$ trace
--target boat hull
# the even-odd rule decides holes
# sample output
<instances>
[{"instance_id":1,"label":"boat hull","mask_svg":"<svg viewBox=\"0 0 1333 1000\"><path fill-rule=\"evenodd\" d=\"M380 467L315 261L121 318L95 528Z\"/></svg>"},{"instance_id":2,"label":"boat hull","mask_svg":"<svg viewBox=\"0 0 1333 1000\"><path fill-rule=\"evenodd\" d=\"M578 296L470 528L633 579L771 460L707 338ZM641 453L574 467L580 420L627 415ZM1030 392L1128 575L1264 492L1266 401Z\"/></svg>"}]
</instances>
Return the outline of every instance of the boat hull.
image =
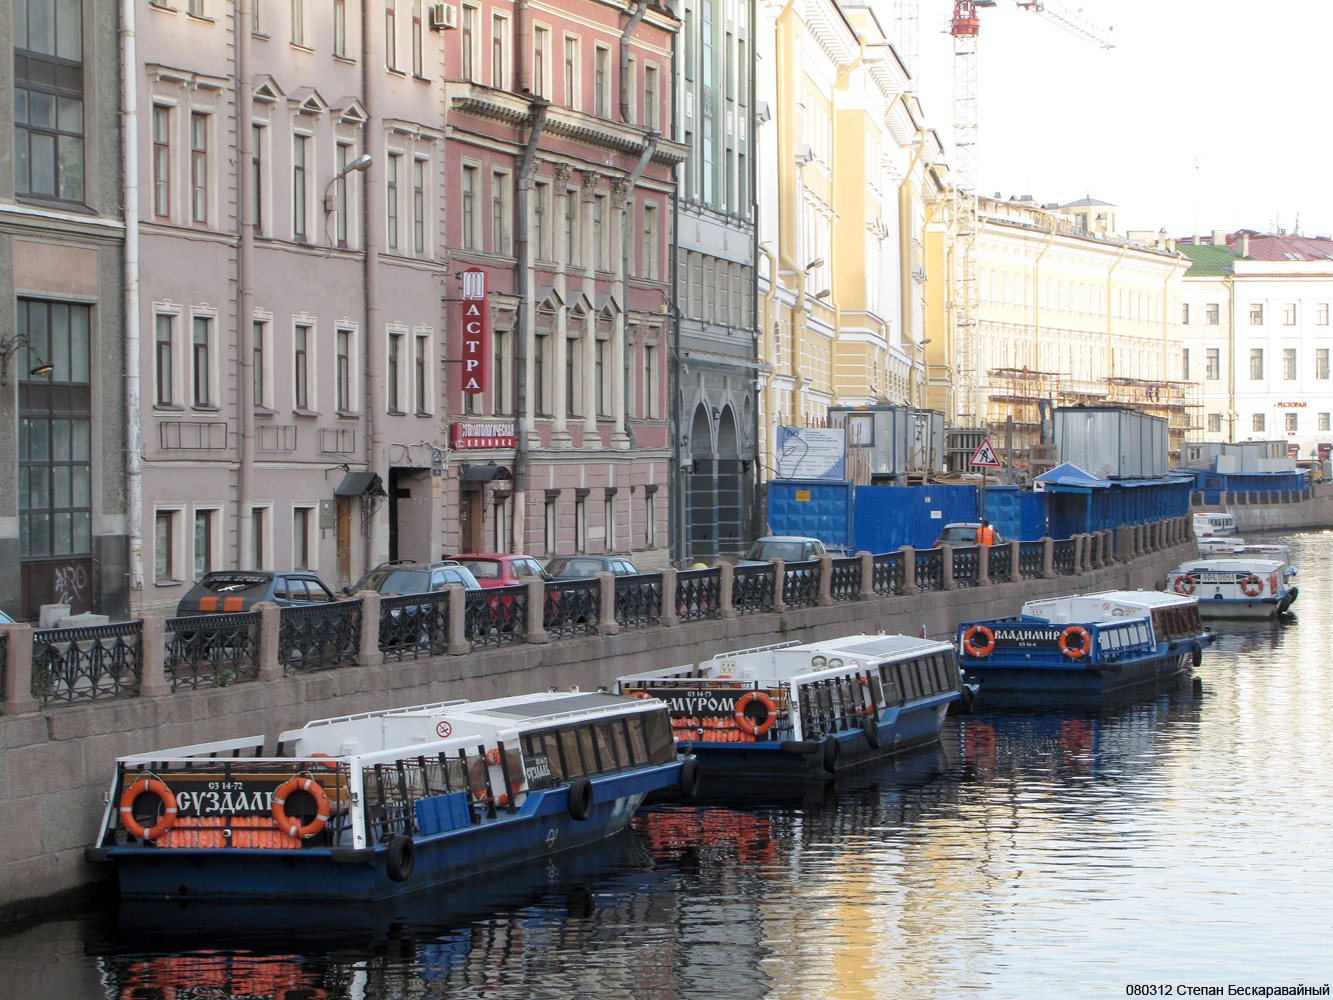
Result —
<instances>
[{"instance_id":1,"label":"boat hull","mask_svg":"<svg viewBox=\"0 0 1333 1000\"><path fill-rule=\"evenodd\" d=\"M501 810L496 817L442 833L412 838L415 861L410 876L400 881L390 878L389 847L276 850L162 848L133 844L97 849L94 860L110 862L117 868L122 899L133 900L247 902L369 902L454 883L542 857L587 846L623 830L647 795L679 787L682 765L678 763L650 771L618 775L594 780L593 804L585 820L574 820L568 805L568 788L530 793L515 815Z\"/></svg>"},{"instance_id":2,"label":"boat hull","mask_svg":"<svg viewBox=\"0 0 1333 1000\"><path fill-rule=\"evenodd\" d=\"M1112 664L1095 664L1091 666L1044 666L993 657L983 663L968 661L965 665L966 680L979 684L979 703L982 709L1076 704L1080 706L1100 707L1129 701L1154 691L1163 683L1185 675L1191 666L1195 643L1179 645L1164 645L1158 653Z\"/></svg>"},{"instance_id":3,"label":"boat hull","mask_svg":"<svg viewBox=\"0 0 1333 1000\"><path fill-rule=\"evenodd\" d=\"M1296 599L1296 589L1292 588L1276 598L1256 599L1215 597L1200 599L1198 603L1200 617L1209 620L1224 619L1260 620L1273 618L1288 611Z\"/></svg>"},{"instance_id":4,"label":"boat hull","mask_svg":"<svg viewBox=\"0 0 1333 1000\"><path fill-rule=\"evenodd\" d=\"M821 740L728 743L680 741L678 749L694 755L699 762L701 793L706 799L756 783L803 781L818 782L869 761L880 759L934 742L938 737L949 706L957 697L952 693L946 696L883 712L875 725L878 735L878 746L872 745L872 736L863 728L853 728L830 734Z\"/></svg>"}]
</instances>

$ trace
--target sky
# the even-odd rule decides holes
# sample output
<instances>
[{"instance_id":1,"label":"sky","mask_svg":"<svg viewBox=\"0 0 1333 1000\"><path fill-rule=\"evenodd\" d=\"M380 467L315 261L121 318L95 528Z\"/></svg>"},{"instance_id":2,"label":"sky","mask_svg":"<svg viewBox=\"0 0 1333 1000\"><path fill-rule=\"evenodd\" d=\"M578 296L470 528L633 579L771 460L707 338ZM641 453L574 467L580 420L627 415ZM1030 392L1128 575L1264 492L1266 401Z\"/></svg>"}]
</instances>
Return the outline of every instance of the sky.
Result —
<instances>
[{"instance_id":1,"label":"sky","mask_svg":"<svg viewBox=\"0 0 1333 1000\"><path fill-rule=\"evenodd\" d=\"M1063 0L1064 9L1081 12L1084 21L1108 30L1113 49L1098 48L1010 0L997 0L997 7L979 9L977 193L1034 197L1038 203L1068 203L1088 196L1117 206L1117 230L1166 230L1171 237L1243 228L1333 236L1333 189L1325 179L1333 166L1333 76L1327 70L1327 48L1333 36L1333 2L1310 0ZM919 93L929 125L952 145L953 39L947 32L953 0L919 0ZM882 24L892 33L891 0L879 0Z\"/></svg>"}]
</instances>

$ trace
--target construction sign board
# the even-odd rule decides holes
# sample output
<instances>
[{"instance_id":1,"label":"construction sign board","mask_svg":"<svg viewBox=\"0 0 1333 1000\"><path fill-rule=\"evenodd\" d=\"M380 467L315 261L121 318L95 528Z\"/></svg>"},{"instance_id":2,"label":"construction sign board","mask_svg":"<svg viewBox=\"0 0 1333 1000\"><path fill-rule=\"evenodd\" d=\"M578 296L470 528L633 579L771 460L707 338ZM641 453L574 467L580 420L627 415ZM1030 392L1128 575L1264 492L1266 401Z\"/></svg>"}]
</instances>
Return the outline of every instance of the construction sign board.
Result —
<instances>
[{"instance_id":1,"label":"construction sign board","mask_svg":"<svg viewBox=\"0 0 1333 1000\"><path fill-rule=\"evenodd\" d=\"M988 467L999 468L1003 465L998 458L988 438L984 438L982 442L970 460L970 465L976 467Z\"/></svg>"}]
</instances>

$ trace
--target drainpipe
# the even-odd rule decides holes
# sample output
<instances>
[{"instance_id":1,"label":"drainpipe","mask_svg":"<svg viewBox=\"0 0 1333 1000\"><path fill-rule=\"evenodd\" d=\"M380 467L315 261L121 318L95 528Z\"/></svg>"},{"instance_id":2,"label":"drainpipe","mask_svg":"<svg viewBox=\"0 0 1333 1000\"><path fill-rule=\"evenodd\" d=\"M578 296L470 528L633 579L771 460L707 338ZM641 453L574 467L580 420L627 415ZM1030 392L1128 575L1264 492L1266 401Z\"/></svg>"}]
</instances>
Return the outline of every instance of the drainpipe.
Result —
<instances>
[{"instance_id":1,"label":"drainpipe","mask_svg":"<svg viewBox=\"0 0 1333 1000\"><path fill-rule=\"evenodd\" d=\"M126 441L126 500L128 519L128 572L131 595L143 593L143 505L141 419L141 367L139 289L139 187L137 89L137 58L135 0L121 0L122 44L122 97L123 187L125 240L123 266L125 328L125 402L127 426Z\"/></svg>"},{"instance_id":2,"label":"drainpipe","mask_svg":"<svg viewBox=\"0 0 1333 1000\"><path fill-rule=\"evenodd\" d=\"M529 0L516 0L515 33L516 31L515 57L514 66L519 94L528 94L532 93L531 66L528 55L531 50L531 37L532 33Z\"/></svg>"},{"instance_id":3,"label":"drainpipe","mask_svg":"<svg viewBox=\"0 0 1333 1000\"><path fill-rule=\"evenodd\" d=\"M532 186L532 173L538 144L544 129L548 105L544 98L531 102L532 121L530 133L517 168L517 192L515 202L515 284L519 299L514 364L516 434L513 476L513 516L511 520L511 552L526 552L525 535L526 472L530 447L530 424L528 410L528 375L527 370L529 338L535 336L533 271L530 260L529 205Z\"/></svg>"},{"instance_id":4,"label":"drainpipe","mask_svg":"<svg viewBox=\"0 0 1333 1000\"><path fill-rule=\"evenodd\" d=\"M249 504L253 497L255 439L253 377L253 280L255 193L249 177L253 155L251 60L251 9L256 0L236 0L233 25L236 42L236 108L234 115L237 148L238 231L236 319L240 377L237 394L239 451L237 495L236 567L242 566L243 540L250 529Z\"/></svg>"},{"instance_id":5,"label":"drainpipe","mask_svg":"<svg viewBox=\"0 0 1333 1000\"><path fill-rule=\"evenodd\" d=\"M623 29L619 42L619 113L622 124L630 122L630 106L629 67L630 56L629 52L630 38L636 28L645 15L647 8L646 0L638 0L633 13Z\"/></svg>"},{"instance_id":6,"label":"drainpipe","mask_svg":"<svg viewBox=\"0 0 1333 1000\"><path fill-rule=\"evenodd\" d=\"M385 200L380 171L368 171L364 184L363 239L363 289L365 316L363 363L365 375L366 425L366 471L379 474L385 487L389 486L383 435L383 416L386 406L382 359L386 351L379 304L379 256L385 233ZM385 69L377 44L382 29L371 3L362 7L362 85L367 107L365 130L367 151L376 163L385 163L383 123L381 107L382 83ZM379 555L387 553L387 516L376 516L371 519L371 530L364 534L363 567L376 565ZM353 568L352 577L360 576Z\"/></svg>"}]
</instances>

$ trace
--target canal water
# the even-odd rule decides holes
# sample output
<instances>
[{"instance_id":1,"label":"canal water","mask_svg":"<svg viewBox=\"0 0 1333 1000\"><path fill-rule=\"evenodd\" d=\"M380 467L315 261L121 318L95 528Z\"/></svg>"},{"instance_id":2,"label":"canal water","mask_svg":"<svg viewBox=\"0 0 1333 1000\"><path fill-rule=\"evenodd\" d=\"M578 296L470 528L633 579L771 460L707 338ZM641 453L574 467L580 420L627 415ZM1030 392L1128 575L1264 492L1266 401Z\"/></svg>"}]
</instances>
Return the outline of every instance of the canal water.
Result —
<instances>
[{"instance_id":1,"label":"canal water","mask_svg":"<svg viewBox=\"0 0 1333 1000\"><path fill-rule=\"evenodd\" d=\"M1219 624L1220 638L1195 672L1202 682L1111 712L986 713L950 719L939 747L857 773L824 790L735 807L661 808L639 814L632 829L591 854L483 880L428 899L372 911L341 907L278 913L180 908L94 911L24 929L0 939L1 994L18 998L343 1000L417 998L715 998L795 1000L874 998L1181 996L1196 988L1323 986L1333 980L1333 744L1328 621L1333 600L1333 532L1267 538L1292 545L1301 592L1294 622Z\"/></svg>"}]
</instances>

